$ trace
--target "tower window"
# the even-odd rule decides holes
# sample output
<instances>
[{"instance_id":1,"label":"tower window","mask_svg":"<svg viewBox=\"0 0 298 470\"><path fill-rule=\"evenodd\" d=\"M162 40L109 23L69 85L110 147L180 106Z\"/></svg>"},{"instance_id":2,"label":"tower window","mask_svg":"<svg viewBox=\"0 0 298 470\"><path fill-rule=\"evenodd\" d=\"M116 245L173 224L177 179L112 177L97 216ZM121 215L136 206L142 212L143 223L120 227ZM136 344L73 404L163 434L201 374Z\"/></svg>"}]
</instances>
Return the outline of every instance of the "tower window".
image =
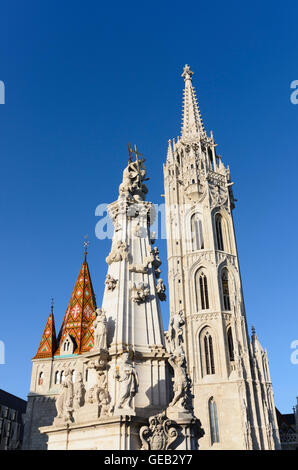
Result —
<instances>
[{"instance_id":1,"label":"tower window","mask_svg":"<svg viewBox=\"0 0 298 470\"><path fill-rule=\"evenodd\" d=\"M229 285L228 273L227 269L224 269L222 273L221 279L222 283L222 288L223 304L224 310L230 310L230 304Z\"/></svg>"},{"instance_id":2,"label":"tower window","mask_svg":"<svg viewBox=\"0 0 298 470\"><path fill-rule=\"evenodd\" d=\"M201 271L196 275L196 286L197 302L198 308L202 309L203 310L209 309L209 304L208 289L207 278L205 274ZM198 290L200 299L198 301Z\"/></svg>"},{"instance_id":3,"label":"tower window","mask_svg":"<svg viewBox=\"0 0 298 470\"><path fill-rule=\"evenodd\" d=\"M38 385L43 385L43 381L44 373L42 372L40 372L39 376Z\"/></svg>"},{"instance_id":4,"label":"tower window","mask_svg":"<svg viewBox=\"0 0 298 470\"><path fill-rule=\"evenodd\" d=\"M193 251L197 250L204 249L204 244L203 233L202 222L200 218L199 214L194 214L191 218L191 227L192 245L192 249Z\"/></svg>"},{"instance_id":5,"label":"tower window","mask_svg":"<svg viewBox=\"0 0 298 470\"><path fill-rule=\"evenodd\" d=\"M55 384L59 384L60 382L60 373L61 372L57 371L55 373Z\"/></svg>"},{"instance_id":6,"label":"tower window","mask_svg":"<svg viewBox=\"0 0 298 470\"><path fill-rule=\"evenodd\" d=\"M204 350L205 360L206 374L209 375L215 374L214 358L212 337L209 333L208 331L207 331L204 337Z\"/></svg>"},{"instance_id":7,"label":"tower window","mask_svg":"<svg viewBox=\"0 0 298 470\"><path fill-rule=\"evenodd\" d=\"M216 238L217 245L217 249L223 251L224 249L223 237L222 226L222 217L220 214L216 214L215 220Z\"/></svg>"},{"instance_id":8,"label":"tower window","mask_svg":"<svg viewBox=\"0 0 298 470\"><path fill-rule=\"evenodd\" d=\"M210 427L211 443L213 444L219 442L219 433L218 424L217 407L213 397L211 397L209 401L209 411Z\"/></svg>"},{"instance_id":9,"label":"tower window","mask_svg":"<svg viewBox=\"0 0 298 470\"><path fill-rule=\"evenodd\" d=\"M228 346L229 356L230 361L234 361L234 351L233 340L231 327L229 327L227 331Z\"/></svg>"}]
</instances>

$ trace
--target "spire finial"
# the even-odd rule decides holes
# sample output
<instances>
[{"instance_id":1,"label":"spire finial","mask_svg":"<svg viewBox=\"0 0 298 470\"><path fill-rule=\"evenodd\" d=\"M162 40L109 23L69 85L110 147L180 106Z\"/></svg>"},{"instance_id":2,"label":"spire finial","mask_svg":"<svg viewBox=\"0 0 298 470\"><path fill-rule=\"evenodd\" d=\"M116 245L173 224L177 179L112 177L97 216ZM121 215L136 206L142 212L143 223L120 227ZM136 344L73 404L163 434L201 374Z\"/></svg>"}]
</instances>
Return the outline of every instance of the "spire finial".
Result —
<instances>
[{"instance_id":1,"label":"spire finial","mask_svg":"<svg viewBox=\"0 0 298 470\"><path fill-rule=\"evenodd\" d=\"M85 257L84 261L86 261L88 251L88 247L90 244L90 243L88 239L88 235L86 235L84 236L85 240L83 244L84 248L84 257Z\"/></svg>"},{"instance_id":2,"label":"spire finial","mask_svg":"<svg viewBox=\"0 0 298 470\"><path fill-rule=\"evenodd\" d=\"M54 303L54 299L52 296L51 301L51 314L53 314Z\"/></svg>"},{"instance_id":3,"label":"spire finial","mask_svg":"<svg viewBox=\"0 0 298 470\"><path fill-rule=\"evenodd\" d=\"M256 330L253 324L251 330L252 331L252 335L255 335L256 334Z\"/></svg>"},{"instance_id":4,"label":"spire finial","mask_svg":"<svg viewBox=\"0 0 298 470\"><path fill-rule=\"evenodd\" d=\"M192 80L192 75L193 77L194 72L192 72L188 64L187 63L184 67L183 72L181 76L183 77L185 81L189 79L190 80Z\"/></svg>"}]
</instances>

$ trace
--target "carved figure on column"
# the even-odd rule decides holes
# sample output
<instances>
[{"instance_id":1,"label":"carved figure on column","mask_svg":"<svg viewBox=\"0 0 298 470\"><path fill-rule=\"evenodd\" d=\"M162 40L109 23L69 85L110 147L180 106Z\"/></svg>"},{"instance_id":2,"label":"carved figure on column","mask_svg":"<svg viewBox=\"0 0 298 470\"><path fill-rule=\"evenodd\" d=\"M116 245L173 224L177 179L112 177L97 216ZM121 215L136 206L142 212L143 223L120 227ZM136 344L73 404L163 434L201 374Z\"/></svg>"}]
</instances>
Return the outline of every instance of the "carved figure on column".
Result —
<instances>
[{"instance_id":1,"label":"carved figure on column","mask_svg":"<svg viewBox=\"0 0 298 470\"><path fill-rule=\"evenodd\" d=\"M174 371L173 386L174 396L172 401L169 405L170 408L176 406L186 409L186 394L188 390L188 381L185 364L185 359L184 355L179 354L173 354L169 357L168 361Z\"/></svg>"},{"instance_id":2,"label":"carved figure on column","mask_svg":"<svg viewBox=\"0 0 298 470\"><path fill-rule=\"evenodd\" d=\"M119 366L116 366L115 378L119 382L120 386L119 396L118 401L118 408L122 408L126 407L131 408L131 401L137 392L139 384L138 377L137 373L134 367L129 358L129 353L125 351L122 356Z\"/></svg>"},{"instance_id":3,"label":"carved figure on column","mask_svg":"<svg viewBox=\"0 0 298 470\"><path fill-rule=\"evenodd\" d=\"M115 246L112 249L110 253L106 258L106 261L109 265L113 263L113 262L117 262L128 259L128 253L127 246L126 242L121 241L117 241Z\"/></svg>"},{"instance_id":4,"label":"carved figure on column","mask_svg":"<svg viewBox=\"0 0 298 470\"><path fill-rule=\"evenodd\" d=\"M57 416L56 419L61 420L61 419L66 422L72 421L73 403L74 392L73 387L72 376L71 371L67 369L64 375L65 379L62 384L63 387L61 392L56 401Z\"/></svg>"},{"instance_id":5,"label":"carved figure on column","mask_svg":"<svg viewBox=\"0 0 298 470\"><path fill-rule=\"evenodd\" d=\"M93 349L102 349L106 350L107 348L107 321L105 313L102 309L98 308L96 311L96 317L93 324L94 328L94 345Z\"/></svg>"},{"instance_id":6,"label":"carved figure on column","mask_svg":"<svg viewBox=\"0 0 298 470\"><path fill-rule=\"evenodd\" d=\"M183 338L183 325L185 324L184 315L182 311L178 311L180 312L174 314L172 318L170 323L171 327L171 341L173 345L173 350L175 350L179 348L184 341Z\"/></svg>"},{"instance_id":7,"label":"carved figure on column","mask_svg":"<svg viewBox=\"0 0 298 470\"><path fill-rule=\"evenodd\" d=\"M158 279L156 287L156 291L158 296L161 301L165 301L166 299L166 293L165 295L166 288L164 284L162 278Z\"/></svg>"},{"instance_id":8,"label":"carved figure on column","mask_svg":"<svg viewBox=\"0 0 298 470\"><path fill-rule=\"evenodd\" d=\"M109 274L107 274L105 282L105 286L106 285L108 290L111 291L113 291L114 290L116 286L118 281L115 279Z\"/></svg>"},{"instance_id":9,"label":"carved figure on column","mask_svg":"<svg viewBox=\"0 0 298 470\"><path fill-rule=\"evenodd\" d=\"M136 285L134 282L131 289L131 300L136 303L140 304L146 301L150 293L149 285L141 282Z\"/></svg>"},{"instance_id":10,"label":"carved figure on column","mask_svg":"<svg viewBox=\"0 0 298 470\"><path fill-rule=\"evenodd\" d=\"M74 401L73 406L74 404L74 409L77 409L84 405L85 399L85 395L86 391L83 382L82 374L79 372L77 375L77 379L75 383L74 384Z\"/></svg>"},{"instance_id":11,"label":"carved figure on column","mask_svg":"<svg viewBox=\"0 0 298 470\"><path fill-rule=\"evenodd\" d=\"M144 165L145 159L138 159L138 157L136 161L130 161L126 167L123 172L123 180L119 187L119 194L133 199L136 201L143 201L148 191L147 187L143 182L148 180L150 178L146 178L146 169Z\"/></svg>"}]
</instances>

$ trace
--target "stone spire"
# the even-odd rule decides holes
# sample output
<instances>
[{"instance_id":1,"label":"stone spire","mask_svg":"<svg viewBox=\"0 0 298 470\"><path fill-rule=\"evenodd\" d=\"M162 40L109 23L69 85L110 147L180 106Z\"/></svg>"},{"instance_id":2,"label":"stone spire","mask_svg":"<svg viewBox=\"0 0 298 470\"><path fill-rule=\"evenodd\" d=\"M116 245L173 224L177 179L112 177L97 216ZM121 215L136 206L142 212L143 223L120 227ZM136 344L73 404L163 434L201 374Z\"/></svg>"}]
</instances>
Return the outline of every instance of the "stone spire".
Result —
<instances>
[{"instance_id":1,"label":"stone spire","mask_svg":"<svg viewBox=\"0 0 298 470\"><path fill-rule=\"evenodd\" d=\"M52 357L57 347L56 333L55 328L55 324L53 312L53 302L51 308L51 312L48 318L37 352L33 359L39 359Z\"/></svg>"},{"instance_id":2,"label":"stone spire","mask_svg":"<svg viewBox=\"0 0 298 470\"><path fill-rule=\"evenodd\" d=\"M74 354L79 354L90 350L93 346L93 323L95 319L96 302L87 261L87 254L85 249L84 260L71 296L58 338L58 349L55 355L59 355L62 344L68 333L75 342Z\"/></svg>"},{"instance_id":3,"label":"stone spire","mask_svg":"<svg viewBox=\"0 0 298 470\"><path fill-rule=\"evenodd\" d=\"M193 73L188 65L186 63L182 76L184 78L185 84L183 103L182 135L182 139L187 141L192 140L197 140L206 134L204 128L199 108L197 101L195 90L192 84L192 79Z\"/></svg>"}]
</instances>

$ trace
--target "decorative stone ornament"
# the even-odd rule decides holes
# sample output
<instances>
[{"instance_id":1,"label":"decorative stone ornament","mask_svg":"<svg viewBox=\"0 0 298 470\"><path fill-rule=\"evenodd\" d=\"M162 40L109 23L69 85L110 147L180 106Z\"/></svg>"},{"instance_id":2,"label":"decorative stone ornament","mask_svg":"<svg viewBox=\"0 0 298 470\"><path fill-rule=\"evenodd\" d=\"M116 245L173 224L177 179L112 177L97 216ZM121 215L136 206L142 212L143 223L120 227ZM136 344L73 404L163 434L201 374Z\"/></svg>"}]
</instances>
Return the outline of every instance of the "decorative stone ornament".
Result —
<instances>
[{"instance_id":1,"label":"decorative stone ornament","mask_svg":"<svg viewBox=\"0 0 298 470\"><path fill-rule=\"evenodd\" d=\"M118 281L111 276L112 275L107 274L105 282L105 286L106 285L108 290L111 291L112 291L116 288L117 284Z\"/></svg>"},{"instance_id":2,"label":"decorative stone ornament","mask_svg":"<svg viewBox=\"0 0 298 470\"><path fill-rule=\"evenodd\" d=\"M172 425L172 421L166 417L165 411L155 416L149 418L149 426L145 426L141 427L140 432L140 437L142 444L141 450L168 450L178 437L178 431Z\"/></svg>"},{"instance_id":3,"label":"decorative stone ornament","mask_svg":"<svg viewBox=\"0 0 298 470\"><path fill-rule=\"evenodd\" d=\"M138 304L140 304L144 302L148 299L150 292L149 285L145 283L141 282L136 285L137 284L133 283L133 287L131 289L131 297L132 301Z\"/></svg>"},{"instance_id":4,"label":"decorative stone ornament","mask_svg":"<svg viewBox=\"0 0 298 470\"><path fill-rule=\"evenodd\" d=\"M165 295L166 288L164 284L162 278L158 279L156 287L156 291L158 296L161 301L165 301L166 299L166 293Z\"/></svg>"},{"instance_id":5,"label":"decorative stone ornament","mask_svg":"<svg viewBox=\"0 0 298 470\"><path fill-rule=\"evenodd\" d=\"M111 264L115 262L117 262L128 259L128 248L126 242L121 241L117 241L114 247L111 252L106 259L107 264Z\"/></svg>"}]
</instances>

